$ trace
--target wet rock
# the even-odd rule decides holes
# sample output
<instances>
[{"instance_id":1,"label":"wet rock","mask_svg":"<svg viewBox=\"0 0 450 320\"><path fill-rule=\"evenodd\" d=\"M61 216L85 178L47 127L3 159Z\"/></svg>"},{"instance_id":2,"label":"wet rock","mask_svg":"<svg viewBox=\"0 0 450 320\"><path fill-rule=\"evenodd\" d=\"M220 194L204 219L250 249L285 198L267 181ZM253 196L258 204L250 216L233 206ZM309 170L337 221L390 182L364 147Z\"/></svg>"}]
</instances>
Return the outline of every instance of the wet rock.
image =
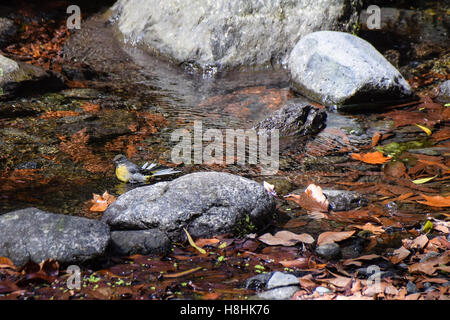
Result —
<instances>
[{"instance_id":1,"label":"wet rock","mask_svg":"<svg viewBox=\"0 0 450 320\"><path fill-rule=\"evenodd\" d=\"M279 136L281 137L314 135L324 128L325 126L327 115L325 111L309 105L307 101L303 99L295 99L289 101L287 104L264 120L258 123L254 128L262 132L270 132L275 129L279 129Z\"/></svg>"},{"instance_id":2,"label":"wet rock","mask_svg":"<svg viewBox=\"0 0 450 320\"><path fill-rule=\"evenodd\" d=\"M450 101L450 80L449 80L442 82L439 87L440 92L437 98L438 101L444 103L449 103Z\"/></svg>"},{"instance_id":3,"label":"wet rock","mask_svg":"<svg viewBox=\"0 0 450 320\"><path fill-rule=\"evenodd\" d=\"M365 206L368 204L368 200L362 195L356 192L352 191L341 190L323 189L323 193L327 198L329 202L329 209L333 211L349 211L356 208Z\"/></svg>"},{"instance_id":4,"label":"wet rock","mask_svg":"<svg viewBox=\"0 0 450 320\"><path fill-rule=\"evenodd\" d=\"M331 293L333 292L329 289L324 287L322 287L320 286L315 288L314 292L316 292L321 295Z\"/></svg>"},{"instance_id":5,"label":"wet rock","mask_svg":"<svg viewBox=\"0 0 450 320\"><path fill-rule=\"evenodd\" d=\"M18 29L13 20L4 17L0 17L0 45L3 46L7 44L13 36L17 33Z\"/></svg>"},{"instance_id":6,"label":"wet rock","mask_svg":"<svg viewBox=\"0 0 450 320\"><path fill-rule=\"evenodd\" d=\"M127 256L135 254L143 254L141 255L160 253L167 253L170 249L171 242L165 234L159 230L155 229L149 230L115 231L111 232L111 240L110 249L113 254L121 256Z\"/></svg>"},{"instance_id":7,"label":"wet rock","mask_svg":"<svg viewBox=\"0 0 450 320\"><path fill-rule=\"evenodd\" d=\"M315 251L317 255L318 255L326 260L331 260L339 257L341 253L340 246L336 243L328 243L317 247Z\"/></svg>"},{"instance_id":8,"label":"wet rock","mask_svg":"<svg viewBox=\"0 0 450 320\"><path fill-rule=\"evenodd\" d=\"M39 263L44 260L52 258L63 264L80 263L101 257L104 253L110 238L109 226L99 221L79 217L48 213L35 208L29 208L0 215L0 256L5 256L9 258L18 266L25 264L29 260Z\"/></svg>"},{"instance_id":9,"label":"wet rock","mask_svg":"<svg viewBox=\"0 0 450 320\"><path fill-rule=\"evenodd\" d=\"M0 87L3 91L0 97L2 100L7 99L12 97L20 91L24 91L39 87L41 90L45 88L52 89L61 88L63 84L62 80L52 73L46 71L39 67L32 65L12 60L0 55L0 79Z\"/></svg>"},{"instance_id":10,"label":"wet rock","mask_svg":"<svg viewBox=\"0 0 450 320\"><path fill-rule=\"evenodd\" d=\"M441 9L424 10L418 9L414 10L386 7L381 7L380 16L381 14L380 24L380 28L369 30L367 25L368 19L372 13L361 9L359 22L363 31L368 30L372 33L372 37L384 38L384 42L388 38L393 38L402 41L423 43L424 42L432 44L441 45L448 43L448 38L450 18L444 7ZM397 41L396 45L400 44Z\"/></svg>"},{"instance_id":11,"label":"wet rock","mask_svg":"<svg viewBox=\"0 0 450 320\"><path fill-rule=\"evenodd\" d=\"M88 99L101 98L101 94L98 90L90 88L73 88L71 89L67 89L60 92L64 97L69 98L84 99Z\"/></svg>"},{"instance_id":12,"label":"wet rock","mask_svg":"<svg viewBox=\"0 0 450 320\"><path fill-rule=\"evenodd\" d=\"M282 287L276 288L258 293L256 297L258 298L256 299L271 300L288 300L292 298L294 294L294 293L298 291L300 287L296 286L289 286L287 287Z\"/></svg>"},{"instance_id":13,"label":"wet rock","mask_svg":"<svg viewBox=\"0 0 450 320\"><path fill-rule=\"evenodd\" d=\"M291 274L279 272L274 272L267 283L267 289L273 289L278 287L293 286L299 286L300 284L298 278Z\"/></svg>"},{"instance_id":14,"label":"wet rock","mask_svg":"<svg viewBox=\"0 0 450 320\"><path fill-rule=\"evenodd\" d=\"M246 288L256 290L260 289L264 289L264 291L258 293L255 297L257 299L278 300L282 300L291 299L294 293L300 289L300 283L297 277L291 274L280 272L275 272L271 273L263 274L252 277L246 281Z\"/></svg>"},{"instance_id":15,"label":"wet rock","mask_svg":"<svg viewBox=\"0 0 450 320\"><path fill-rule=\"evenodd\" d=\"M164 56L190 68L200 68L213 74L217 68L235 68L243 66L268 66L279 63L292 48L300 37L317 30L348 30L353 22L357 21L358 15L353 1L343 0L334 1L324 0L305 3L301 1L262 1L257 0L241 1L229 1L225 0L211 1L195 0L187 2L168 0L145 2L134 0L120 0L112 8L111 21L116 22L118 28L127 44L138 45L150 52Z\"/></svg>"},{"instance_id":16,"label":"wet rock","mask_svg":"<svg viewBox=\"0 0 450 320\"><path fill-rule=\"evenodd\" d=\"M263 273L254 276L246 280L245 284L245 288L247 289L254 290L261 290L265 288L267 284L267 283L272 276L273 273Z\"/></svg>"},{"instance_id":17,"label":"wet rock","mask_svg":"<svg viewBox=\"0 0 450 320\"><path fill-rule=\"evenodd\" d=\"M348 33L328 31L318 31L310 34L300 39L292 51L288 61L288 68L293 89L305 96L326 105L346 105L410 97L412 93L410 86L398 71L369 43L362 39Z\"/></svg>"},{"instance_id":18,"label":"wet rock","mask_svg":"<svg viewBox=\"0 0 450 320\"><path fill-rule=\"evenodd\" d=\"M228 233L243 234L256 231L270 222L275 208L274 200L262 185L242 177L226 173L212 172L200 172L186 175L169 182L161 182L153 185L137 188L127 192L119 197L104 213L102 220L110 225L113 230L150 229L156 228L167 234L172 241L180 241L186 237L182 228L186 228L193 237L207 237L215 234Z\"/></svg>"}]
</instances>

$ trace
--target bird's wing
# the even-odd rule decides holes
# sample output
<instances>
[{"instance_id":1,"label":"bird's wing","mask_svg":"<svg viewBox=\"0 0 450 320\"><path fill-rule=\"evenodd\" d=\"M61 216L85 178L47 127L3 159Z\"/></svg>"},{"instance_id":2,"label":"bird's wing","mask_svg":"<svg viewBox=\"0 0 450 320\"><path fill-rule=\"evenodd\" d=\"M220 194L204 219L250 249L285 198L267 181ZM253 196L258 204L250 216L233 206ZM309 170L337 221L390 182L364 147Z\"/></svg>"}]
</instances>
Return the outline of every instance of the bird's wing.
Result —
<instances>
[{"instance_id":1,"label":"bird's wing","mask_svg":"<svg viewBox=\"0 0 450 320\"><path fill-rule=\"evenodd\" d=\"M167 168L169 169L164 169L152 171L151 175L154 176L169 175L181 172L182 171L176 171L171 168Z\"/></svg>"}]
</instances>

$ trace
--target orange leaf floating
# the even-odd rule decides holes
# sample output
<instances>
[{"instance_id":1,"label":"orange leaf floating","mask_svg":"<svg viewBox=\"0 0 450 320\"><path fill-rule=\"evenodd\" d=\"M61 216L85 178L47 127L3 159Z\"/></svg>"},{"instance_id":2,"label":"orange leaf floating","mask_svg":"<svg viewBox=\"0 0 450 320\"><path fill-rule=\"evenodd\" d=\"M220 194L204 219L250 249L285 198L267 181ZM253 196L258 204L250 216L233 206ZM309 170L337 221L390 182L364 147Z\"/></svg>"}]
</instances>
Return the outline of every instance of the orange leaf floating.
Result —
<instances>
[{"instance_id":1,"label":"orange leaf floating","mask_svg":"<svg viewBox=\"0 0 450 320\"><path fill-rule=\"evenodd\" d=\"M81 106L81 107L84 111L88 113L92 113L99 112L100 110L100 105L98 104L86 103Z\"/></svg>"},{"instance_id":2,"label":"orange leaf floating","mask_svg":"<svg viewBox=\"0 0 450 320\"><path fill-rule=\"evenodd\" d=\"M450 196L445 197L441 196L428 196L421 194L420 195L427 201L416 201L419 203L434 207L450 207Z\"/></svg>"},{"instance_id":3,"label":"orange leaf floating","mask_svg":"<svg viewBox=\"0 0 450 320\"><path fill-rule=\"evenodd\" d=\"M375 152L363 154L352 153L351 155L352 159L358 160L366 163L373 164L383 164L391 159L391 157L384 157L383 153L379 152L380 151L375 151Z\"/></svg>"},{"instance_id":4,"label":"orange leaf floating","mask_svg":"<svg viewBox=\"0 0 450 320\"><path fill-rule=\"evenodd\" d=\"M100 212L104 212L110 204L114 202L117 198L111 195L106 191L105 191L103 195L101 196L97 194L93 194L93 198L92 202L95 203L91 206L90 211Z\"/></svg>"}]
</instances>

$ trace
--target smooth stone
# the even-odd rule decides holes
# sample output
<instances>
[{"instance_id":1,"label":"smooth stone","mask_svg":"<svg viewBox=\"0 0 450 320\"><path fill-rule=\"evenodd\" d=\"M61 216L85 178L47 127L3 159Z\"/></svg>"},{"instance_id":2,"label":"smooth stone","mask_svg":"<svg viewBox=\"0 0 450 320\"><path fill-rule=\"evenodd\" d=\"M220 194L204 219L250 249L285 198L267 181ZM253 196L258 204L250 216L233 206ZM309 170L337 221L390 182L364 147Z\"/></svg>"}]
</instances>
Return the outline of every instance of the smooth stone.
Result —
<instances>
[{"instance_id":1,"label":"smooth stone","mask_svg":"<svg viewBox=\"0 0 450 320\"><path fill-rule=\"evenodd\" d=\"M293 49L288 60L288 68L291 79L292 89L313 100L328 106L338 106L378 102L382 100L392 100L411 97L413 93L410 86L397 69L388 62L381 53L376 50L370 43L354 35L342 32L328 31L318 31L302 37Z\"/></svg>"},{"instance_id":2,"label":"smooth stone","mask_svg":"<svg viewBox=\"0 0 450 320\"><path fill-rule=\"evenodd\" d=\"M28 260L38 263L51 258L62 264L83 263L103 256L110 238L110 231L108 225L100 221L79 217L48 213L35 208L28 208L7 213L0 216L0 256L8 257L18 266L23 266Z\"/></svg>"}]
</instances>

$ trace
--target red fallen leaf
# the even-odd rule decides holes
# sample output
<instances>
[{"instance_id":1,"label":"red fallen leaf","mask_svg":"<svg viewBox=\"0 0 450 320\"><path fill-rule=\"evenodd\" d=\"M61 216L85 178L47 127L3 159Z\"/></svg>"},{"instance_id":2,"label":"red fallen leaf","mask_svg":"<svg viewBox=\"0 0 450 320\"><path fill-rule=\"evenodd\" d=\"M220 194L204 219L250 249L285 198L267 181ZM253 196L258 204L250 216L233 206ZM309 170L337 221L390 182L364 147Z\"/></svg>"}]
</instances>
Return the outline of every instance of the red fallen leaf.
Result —
<instances>
[{"instance_id":1,"label":"red fallen leaf","mask_svg":"<svg viewBox=\"0 0 450 320\"><path fill-rule=\"evenodd\" d=\"M394 251L394 255L389 259L393 264L397 264L404 260L405 258L409 256L411 252L403 246L398 249Z\"/></svg>"},{"instance_id":2,"label":"red fallen leaf","mask_svg":"<svg viewBox=\"0 0 450 320\"><path fill-rule=\"evenodd\" d=\"M93 194L93 200L90 200L94 203L90 208L91 211L100 212L104 212L108 207L108 206L116 200L116 197L110 195L106 190L102 196L101 196L97 194Z\"/></svg>"},{"instance_id":3,"label":"red fallen leaf","mask_svg":"<svg viewBox=\"0 0 450 320\"><path fill-rule=\"evenodd\" d=\"M373 136L372 137L372 141L371 146L372 148L376 146L380 140L381 138L381 133L379 132L375 132Z\"/></svg>"},{"instance_id":4,"label":"red fallen leaf","mask_svg":"<svg viewBox=\"0 0 450 320\"><path fill-rule=\"evenodd\" d=\"M220 242L220 240L215 238L208 239L204 239L200 238L195 241L195 244L199 247L203 247L207 245L212 245L216 244Z\"/></svg>"},{"instance_id":5,"label":"red fallen leaf","mask_svg":"<svg viewBox=\"0 0 450 320\"><path fill-rule=\"evenodd\" d=\"M349 238L356 232L354 231L346 231L342 232L325 232L320 234L317 241L317 245L319 245L319 246L324 244L338 242Z\"/></svg>"},{"instance_id":6,"label":"red fallen leaf","mask_svg":"<svg viewBox=\"0 0 450 320\"><path fill-rule=\"evenodd\" d=\"M420 196L424 198L427 201L416 201L419 203L434 207L450 207L450 196L445 197L441 196L427 196L423 194L420 194Z\"/></svg>"},{"instance_id":7,"label":"red fallen leaf","mask_svg":"<svg viewBox=\"0 0 450 320\"><path fill-rule=\"evenodd\" d=\"M375 152L363 154L351 153L351 158L367 163L372 164L383 164L390 160L392 158L390 157L384 157L384 156L381 152L377 151L375 151Z\"/></svg>"},{"instance_id":8,"label":"red fallen leaf","mask_svg":"<svg viewBox=\"0 0 450 320\"><path fill-rule=\"evenodd\" d=\"M258 239L266 244L273 246L278 245L288 246L292 246L300 242L310 244L314 242L314 238L306 233L300 234L296 234L289 231L280 231L273 235L267 233L259 237Z\"/></svg>"},{"instance_id":9,"label":"red fallen leaf","mask_svg":"<svg viewBox=\"0 0 450 320\"><path fill-rule=\"evenodd\" d=\"M100 111L100 105L98 104L86 103L81 106L81 107L85 112L90 113L95 113Z\"/></svg>"},{"instance_id":10,"label":"red fallen leaf","mask_svg":"<svg viewBox=\"0 0 450 320\"><path fill-rule=\"evenodd\" d=\"M72 116L78 116L79 114L78 112L72 111L68 110L70 111L50 111L45 113L39 117L39 119L43 119L60 118Z\"/></svg>"}]
</instances>

